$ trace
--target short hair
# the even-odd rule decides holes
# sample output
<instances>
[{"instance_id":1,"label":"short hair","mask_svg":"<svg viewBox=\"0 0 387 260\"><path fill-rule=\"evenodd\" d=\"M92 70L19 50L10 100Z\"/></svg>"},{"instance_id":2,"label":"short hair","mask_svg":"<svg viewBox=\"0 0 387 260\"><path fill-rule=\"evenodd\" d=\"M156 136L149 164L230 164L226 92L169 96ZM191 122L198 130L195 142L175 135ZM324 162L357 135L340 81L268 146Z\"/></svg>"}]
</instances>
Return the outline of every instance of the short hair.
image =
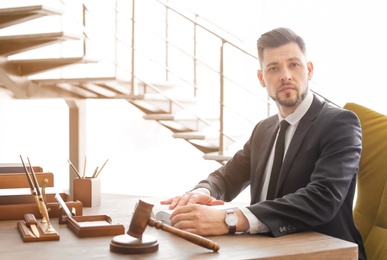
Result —
<instances>
[{"instance_id":1,"label":"short hair","mask_svg":"<svg viewBox=\"0 0 387 260\"><path fill-rule=\"evenodd\" d=\"M262 65L264 49L269 48L274 48L279 47L288 43L295 42L299 47L303 54L306 56L306 47L303 38L299 36L294 32L291 29L280 27L267 32L261 35L259 39L257 40L257 44L258 56L260 64Z\"/></svg>"}]
</instances>

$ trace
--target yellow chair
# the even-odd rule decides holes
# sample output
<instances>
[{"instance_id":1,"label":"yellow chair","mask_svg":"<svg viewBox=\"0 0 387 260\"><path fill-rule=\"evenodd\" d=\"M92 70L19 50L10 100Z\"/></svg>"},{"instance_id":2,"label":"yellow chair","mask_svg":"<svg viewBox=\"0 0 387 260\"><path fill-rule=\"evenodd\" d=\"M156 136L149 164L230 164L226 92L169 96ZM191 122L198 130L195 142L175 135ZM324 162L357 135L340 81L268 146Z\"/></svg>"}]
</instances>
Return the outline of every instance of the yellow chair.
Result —
<instances>
[{"instance_id":1,"label":"yellow chair","mask_svg":"<svg viewBox=\"0 0 387 260\"><path fill-rule=\"evenodd\" d=\"M354 210L354 216L355 222L361 233L364 242L367 258L371 260L387 259L387 187L386 183L387 177L387 116L383 115L372 110L354 103L348 103L343 107L356 113L360 120L363 135L362 140L362 151L359 168L357 185L357 198Z\"/></svg>"}]
</instances>

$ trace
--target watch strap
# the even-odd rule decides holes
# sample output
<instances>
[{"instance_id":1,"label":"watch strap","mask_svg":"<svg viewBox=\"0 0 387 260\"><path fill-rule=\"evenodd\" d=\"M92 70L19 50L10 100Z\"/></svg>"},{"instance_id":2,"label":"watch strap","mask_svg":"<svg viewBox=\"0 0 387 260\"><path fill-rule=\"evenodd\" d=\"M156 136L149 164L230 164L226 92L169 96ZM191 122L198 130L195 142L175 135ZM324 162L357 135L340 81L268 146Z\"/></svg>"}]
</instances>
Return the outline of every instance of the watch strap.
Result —
<instances>
[{"instance_id":1,"label":"watch strap","mask_svg":"<svg viewBox=\"0 0 387 260\"><path fill-rule=\"evenodd\" d=\"M236 230L236 225L231 226L226 223L228 227L229 231L229 234L235 234ZM226 210L226 217L227 215L228 214L235 214L234 210L230 209L228 210Z\"/></svg>"}]
</instances>

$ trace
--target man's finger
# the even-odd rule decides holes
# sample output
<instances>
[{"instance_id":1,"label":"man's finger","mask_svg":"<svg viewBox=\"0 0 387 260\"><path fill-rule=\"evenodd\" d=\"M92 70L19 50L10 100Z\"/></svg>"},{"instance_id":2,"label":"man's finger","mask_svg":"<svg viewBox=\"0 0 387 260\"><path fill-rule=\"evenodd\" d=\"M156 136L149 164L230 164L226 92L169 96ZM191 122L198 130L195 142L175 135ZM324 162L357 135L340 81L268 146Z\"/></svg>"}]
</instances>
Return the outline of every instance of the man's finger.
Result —
<instances>
[{"instance_id":1,"label":"man's finger","mask_svg":"<svg viewBox=\"0 0 387 260\"><path fill-rule=\"evenodd\" d=\"M220 205L224 205L224 201L222 200L212 200L214 201L210 202L210 205L213 206Z\"/></svg>"},{"instance_id":2,"label":"man's finger","mask_svg":"<svg viewBox=\"0 0 387 260\"><path fill-rule=\"evenodd\" d=\"M168 205L172 203L172 198L169 199L160 201L160 204L164 205Z\"/></svg>"}]
</instances>

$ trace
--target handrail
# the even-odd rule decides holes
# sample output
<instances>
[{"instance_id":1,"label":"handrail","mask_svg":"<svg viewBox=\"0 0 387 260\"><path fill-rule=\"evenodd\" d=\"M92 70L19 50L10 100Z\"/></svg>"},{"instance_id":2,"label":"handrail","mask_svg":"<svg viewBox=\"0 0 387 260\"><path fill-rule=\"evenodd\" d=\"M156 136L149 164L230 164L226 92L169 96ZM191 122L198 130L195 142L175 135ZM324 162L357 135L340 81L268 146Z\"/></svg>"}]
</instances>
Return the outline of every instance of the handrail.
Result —
<instances>
[{"instance_id":1,"label":"handrail","mask_svg":"<svg viewBox=\"0 0 387 260\"><path fill-rule=\"evenodd\" d=\"M185 15L174 7L160 0L155 0L157 1L166 7L166 9L174 12L178 15L182 17L186 20L194 24L195 28L199 27L214 36L221 40L221 44L220 48L219 73L219 102L220 106L219 113L220 122L219 131L219 154L225 154L224 137L225 131L224 127L225 119L224 113L225 97L225 89L224 82L225 78L224 69L224 49L225 43L237 50L241 52L245 55L257 60L256 55L252 54L235 43L211 29L206 26L198 21L199 15L195 14L195 20L192 19ZM268 106L268 116L270 113L270 104L268 100L264 100ZM194 47L196 50L196 39L194 36ZM194 70L196 68L196 57L193 57L195 60ZM194 78L195 82L197 80Z\"/></svg>"},{"instance_id":2,"label":"handrail","mask_svg":"<svg viewBox=\"0 0 387 260\"><path fill-rule=\"evenodd\" d=\"M135 68L135 27L135 0L132 0L132 22L131 26L132 30L131 41L131 53L132 57L131 62L131 93L135 93Z\"/></svg>"},{"instance_id":3,"label":"handrail","mask_svg":"<svg viewBox=\"0 0 387 260\"><path fill-rule=\"evenodd\" d=\"M231 40L221 35L222 34L211 29L199 20L200 16L197 14L192 14L195 18L193 19L184 14L175 7L163 1L155 0L157 2L164 6L165 6L165 17L166 21L165 32L165 62L166 80L167 82L170 71L168 62L169 48L173 45L168 38L169 31L168 30L169 12L171 11L194 25L194 33L193 37L194 45L193 56L185 52L185 55L189 55L193 60L193 82L192 84L194 92L194 96L196 95L197 85L197 76L196 74L198 62L210 68L213 72L215 71L219 76L219 143L219 153L224 155L225 147L223 146L225 133L224 126L225 120L224 109L226 106L224 96L225 88L224 84L227 77L224 73L224 47L226 44L239 51L244 55L254 59L257 59L255 55L242 48ZM196 36L197 28L200 28L206 31L221 41L219 64L219 71L217 71L207 64L201 61L196 55ZM135 29L133 28L136 23L134 14L135 5L133 0L132 33L132 39L134 39L134 33ZM248 91L248 89L234 81L233 83L242 89ZM268 108L270 108L269 100L261 98L261 101L266 103ZM132 50L136 50L135 43L132 43ZM132 64L134 64L135 57L133 53L132 58ZM135 76L134 69L132 66L132 77ZM203 121L203 119L197 116L198 119ZM203 20L208 24L209 22L204 19Z\"/></svg>"},{"instance_id":4,"label":"handrail","mask_svg":"<svg viewBox=\"0 0 387 260\"><path fill-rule=\"evenodd\" d=\"M189 21L197 26L201 27L204 30L215 36L220 39L226 43L230 44L233 47L237 49L245 54L254 58L256 58L256 55L251 53L248 51L240 47L240 45L231 41L231 40L226 38L225 36L221 36L220 33L214 31L210 29L205 25L197 21L190 18L186 15L183 14L182 11L177 10L177 8L161 0L156 0L156 1L165 6L165 7L179 15L188 21ZM204 20L208 23L214 26L216 26L215 25L206 19L202 18ZM198 18L202 16L197 14L193 14ZM231 35L229 35L233 37L235 36ZM219 30L221 30L220 27Z\"/></svg>"},{"instance_id":5,"label":"handrail","mask_svg":"<svg viewBox=\"0 0 387 260\"><path fill-rule=\"evenodd\" d=\"M160 37L162 36L156 35L161 39L166 42L169 46L173 46L174 48L178 50L184 54L188 56L190 56L191 55L171 41L167 39ZM209 65L201 59L196 56L197 55L192 55L192 58L199 63L209 69L214 72L219 73L219 71ZM224 75L225 79L226 79L233 82L234 84L238 85L244 90L250 93L252 93L251 91L246 88L242 85L241 86L238 82L234 81L226 75ZM195 87L196 89L196 84L192 84L194 88ZM252 58L256 59L255 57ZM168 66L165 67L168 68Z\"/></svg>"}]
</instances>

